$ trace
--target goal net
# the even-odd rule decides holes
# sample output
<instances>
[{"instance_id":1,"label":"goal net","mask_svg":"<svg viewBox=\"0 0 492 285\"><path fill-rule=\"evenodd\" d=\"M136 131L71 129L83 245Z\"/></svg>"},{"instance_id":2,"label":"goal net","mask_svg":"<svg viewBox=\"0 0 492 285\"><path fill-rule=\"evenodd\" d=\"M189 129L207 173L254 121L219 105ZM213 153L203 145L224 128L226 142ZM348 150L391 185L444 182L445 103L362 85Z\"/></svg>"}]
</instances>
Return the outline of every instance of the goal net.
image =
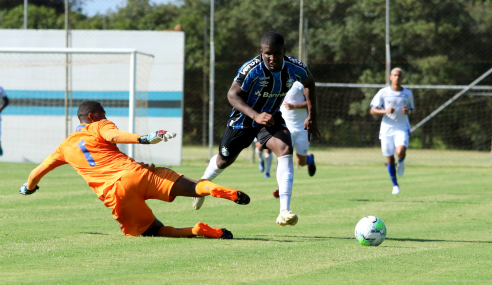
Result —
<instances>
[{"instance_id":1,"label":"goal net","mask_svg":"<svg viewBox=\"0 0 492 285\"><path fill-rule=\"evenodd\" d=\"M415 165L472 166L491 166L491 145L492 123L492 76L486 72L479 84L471 85L419 85L401 84L413 92L416 110L409 117L412 131L407 152L407 163ZM324 131L326 144L331 151L325 154L324 161L328 161L332 164L381 164L387 161L381 154L379 135L381 116L373 116L369 114L371 100L384 84L317 83L321 92L330 96L318 96L318 108L332 111L319 114L318 123Z\"/></svg>"},{"instance_id":2,"label":"goal net","mask_svg":"<svg viewBox=\"0 0 492 285\"><path fill-rule=\"evenodd\" d=\"M1 48L0 53L0 71L1 85L5 90L9 99L9 105L2 114L2 127L1 140L4 151L1 161L20 162L40 162L55 150L59 143L79 125L77 110L81 102L88 100L99 101L105 108L107 118L115 123L119 129L139 134L149 133L147 120L148 106L148 84L154 56L129 49L77 49ZM117 145L121 150L138 161L152 162L151 148L137 145Z\"/></svg>"}]
</instances>

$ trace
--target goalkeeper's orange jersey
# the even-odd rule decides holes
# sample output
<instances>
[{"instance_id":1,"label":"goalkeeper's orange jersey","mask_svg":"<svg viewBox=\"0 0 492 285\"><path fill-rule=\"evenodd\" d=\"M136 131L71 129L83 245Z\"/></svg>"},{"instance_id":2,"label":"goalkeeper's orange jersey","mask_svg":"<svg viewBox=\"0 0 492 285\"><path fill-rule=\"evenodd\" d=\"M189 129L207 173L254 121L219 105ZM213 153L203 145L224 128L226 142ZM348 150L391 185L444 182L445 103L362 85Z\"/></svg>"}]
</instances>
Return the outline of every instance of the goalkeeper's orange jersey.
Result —
<instances>
[{"instance_id":1,"label":"goalkeeper's orange jersey","mask_svg":"<svg viewBox=\"0 0 492 285\"><path fill-rule=\"evenodd\" d=\"M83 124L77 127L75 132L69 135L58 147L52 154L43 161L43 164L51 170L63 164L70 164L82 176L97 195L101 198L105 190L110 189L114 183L120 179L125 174L140 165L119 150L115 143L137 143L140 136L118 130L115 124L108 120L104 119L90 124Z\"/></svg>"}]
</instances>

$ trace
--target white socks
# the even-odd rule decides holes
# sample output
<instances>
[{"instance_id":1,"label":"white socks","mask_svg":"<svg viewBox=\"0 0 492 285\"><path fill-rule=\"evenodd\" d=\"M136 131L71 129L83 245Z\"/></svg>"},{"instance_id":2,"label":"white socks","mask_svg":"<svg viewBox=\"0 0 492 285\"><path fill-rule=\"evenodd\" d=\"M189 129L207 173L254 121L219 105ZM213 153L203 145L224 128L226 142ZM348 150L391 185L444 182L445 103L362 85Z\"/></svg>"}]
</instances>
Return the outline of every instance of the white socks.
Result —
<instances>
[{"instance_id":1,"label":"white socks","mask_svg":"<svg viewBox=\"0 0 492 285\"><path fill-rule=\"evenodd\" d=\"M265 155L264 155L266 163L265 167L265 171L266 173L270 173L271 165L272 165L273 155L272 153L266 153L265 151Z\"/></svg>"},{"instance_id":2,"label":"white socks","mask_svg":"<svg viewBox=\"0 0 492 285\"><path fill-rule=\"evenodd\" d=\"M226 169L219 169L217 166L217 154L211 158L210 162L204 174L201 178L202 179L210 180L211 181L214 179Z\"/></svg>"},{"instance_id":3,"label":"white socks","mask_svg":"<svg viewBox=\"0 0 492 285\"><path fill-rule=\"evenodd\" d=\"M278 157L277 162L277 180L279 188L280 204L280 211L286 210L290 210L290 202L292 193L294 172L293 163L293 155L287 155L280 157Z\"/></svg>"}]
</instances>

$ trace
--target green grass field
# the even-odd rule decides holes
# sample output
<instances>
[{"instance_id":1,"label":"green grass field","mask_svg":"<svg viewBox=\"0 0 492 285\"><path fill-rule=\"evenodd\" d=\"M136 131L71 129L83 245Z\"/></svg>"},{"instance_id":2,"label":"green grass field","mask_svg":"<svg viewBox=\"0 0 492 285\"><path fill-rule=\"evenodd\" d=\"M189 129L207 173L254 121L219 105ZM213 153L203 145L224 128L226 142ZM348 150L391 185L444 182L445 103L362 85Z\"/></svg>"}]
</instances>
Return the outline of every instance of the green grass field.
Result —
<instances>
[{"instance_id":1,"label":"green grass field","mask_svg":"<svg viewBox=\"0 0 492 285\"><path fill-rule=\"evenodd\" d=\"M347 283L374 284L490 284L492 273L492 222L491 169L487 167L451 166L443 167L408 164L405 175L400 178L401 195L391 195L391 185L381 156L373 165L334 165L321 159L326 153L319 148L315 153L319 158L317 176L310 178L305 168L296 169L292 210L299 215L299 223L294 227L279 228L275 223L280 202L271 195L276 186L276 178L264 179L253 164L241 160L223 173L215 182L245 190L253 199L250 205L240 206L223 199L208 198L200 211L192 210L190 198L178 198L172 203L148 201L157 217L167 225L179 227L190 226L202 221L216 227L224 227L234 232L235 240L144 238L124 237L110 212L71 167L64 166L47 175L40 184L41 189L32 196L19 196L18 190L35 164L0 163L0 284L28 283L101 284L343 284ZM385 222L388 232L386 240L378 247L360 246L354 237L354 228L359 219L368 215L378 216ZM184 149L184 166L172 168L190 178L199 179L206 166L205 160L192 149Z\"/></svg>"}]
</instances>

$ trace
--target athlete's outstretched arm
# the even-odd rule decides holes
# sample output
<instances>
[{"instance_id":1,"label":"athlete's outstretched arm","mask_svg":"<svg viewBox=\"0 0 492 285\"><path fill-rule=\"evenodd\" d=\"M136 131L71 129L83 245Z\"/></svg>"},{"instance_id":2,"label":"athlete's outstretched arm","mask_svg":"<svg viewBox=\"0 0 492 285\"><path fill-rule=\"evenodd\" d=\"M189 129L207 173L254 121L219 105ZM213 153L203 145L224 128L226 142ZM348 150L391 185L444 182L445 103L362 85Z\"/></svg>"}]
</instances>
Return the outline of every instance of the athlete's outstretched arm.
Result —
<instances>
[{"instance_id":1,"label":"athlete's outstretched arm","mask_svg":"<svg viewBox=\"0 0 492 285\"><path fill-rule=\"evenodd\" d=\"M59 166L66 164L66 162L59 160L49 160L47 159L42 163L32 170L28 178L27 182L23 184L19 190L19 194L28 195L32 194L39 188L38 185L42 178L49 172Z\"/></svg>"},{"instance_id":2,"label":"athlete's outstretched arm","mask_svg":"<svg viewBox=\"0 0 492 285\"><path fill-rule=\"evenodd\" d=\"M230 103L235 108L239 111L252 119L258 123L263 125L270 126L274 124L274 120L272 115L268 113L264 112L260 114L248 105L246 103L243 98L247 97L247 92L241 89L241 87L234 81L231 86L228 92L227 96Z\"/></svg>"},{"instance_id":3,"label":"athlete's outstretched arm","mask_svg":"<svg viewBox=\"0 0 492 285\"><path fill-rule=\"evenodd\" d=\"M163 141L167 142L168 140L175 137L176 135L175 133L164 131L166 130L160 130L152 133L148 135L138 135L127 132L114 128L113 128L106 131L102 134L103 138L108 141L113 143L124 144L155 144Z\"/></svg>"},{"instance_id":4,"label":"athlete's outstretched arm","mask_svg":"<svg viewBox=\"0 0 492 285\"><path fill-rule=\"evenodd\" d=\"M308 140L310 141L317 142L320 136L320 133L317 127L317 118L316 101L316 97L315 82L310 72L309 72L306 80L302 83L304 87L304 94L306 98L308 112L308 116L305 121L304 126L305 129L308 130Z\"/></svg>"}]
</instances>

